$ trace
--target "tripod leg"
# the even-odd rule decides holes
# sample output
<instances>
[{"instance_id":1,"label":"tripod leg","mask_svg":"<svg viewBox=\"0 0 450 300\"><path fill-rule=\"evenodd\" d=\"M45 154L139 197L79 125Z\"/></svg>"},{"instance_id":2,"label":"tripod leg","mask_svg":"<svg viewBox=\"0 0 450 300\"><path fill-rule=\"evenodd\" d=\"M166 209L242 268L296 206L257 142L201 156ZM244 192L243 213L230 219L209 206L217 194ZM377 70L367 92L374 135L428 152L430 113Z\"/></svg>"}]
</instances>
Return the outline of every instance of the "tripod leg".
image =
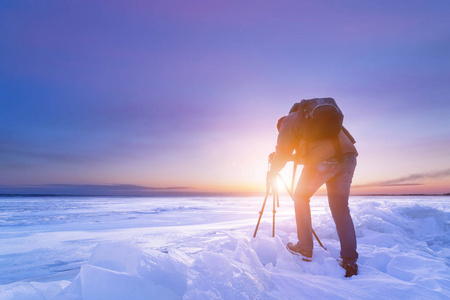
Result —
<instances>
[{"instance_id":1,"label":"tripod leg","mask_svg":"<svg viewBox=\"0 0 450 300\"><path fill-rule=\"evenodd\" d=\"M278 190L275 189L273 192L273 231L272 235L274 238L275 234L275 213L276 215L275 202L277 198L278 200Z\"/></svg>"},{"instance_id":2,"label":"tripod leg","mask_svg":"<svg viewBox=\"0 0 450 300\"><path fill-rule=\"evenodd\" d=\"M289 188L286 184L282 178L280 174L278 174L278 176L281 180L284 186L288 193L291 197L293 201L295 201L292 193L289 189ZM326 249L321 242L314 230L313 228L312 231L312 232L315 237L317 240L320 246L325 250L326 250Z\"/></svg>"},{"instance_id":3,"label":"tripod leg","mask_svg":"<svg viewBox=\"0 0 450 300\"><path fill-rule=\"evenodd\" d=\"M293 171L292 180L291 187L291 191L294 191L294 187L296 175L297 166L298 166L296 162L294 160Z\"/></svg>"},{"instance_id":4,"label":"tripod leg","mask_svg":"<svg viewBox=\"0 0 450 300\"><path fill-rule=\"evenodd\" d=\"M269 195L270 190L268 189L267 189L265 197L263 203L261 211L258 213L260 214L255 230L253 237L257 237L256 236L258 230L262 215L263 214L267 199Z\"/></svg>"},{"instance_id":5,"label":"tripod leg","mask_svg":"<svg viewBox=\"0 0 450 300\"><path fill-rule=\"evenodd\" d=\"M313 229L312 228L312 232L319 244L324 250L327 250L323 245L320 240L319 238Z\"/></svg>"}]
</instances>

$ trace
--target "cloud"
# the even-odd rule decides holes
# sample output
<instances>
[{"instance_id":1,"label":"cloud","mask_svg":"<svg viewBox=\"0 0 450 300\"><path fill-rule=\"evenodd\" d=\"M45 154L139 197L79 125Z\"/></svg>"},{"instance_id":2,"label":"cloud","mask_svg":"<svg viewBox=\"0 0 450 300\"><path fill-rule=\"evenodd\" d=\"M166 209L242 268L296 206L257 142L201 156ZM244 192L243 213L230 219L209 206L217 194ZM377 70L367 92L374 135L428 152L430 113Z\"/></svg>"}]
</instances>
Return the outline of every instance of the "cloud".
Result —
<instances>
[{"instance_id":1,"label":"cloud","mask_svg":"<svg viewBox=\"0 0 450 300\"><path fill-rule=\"evenodd\" d=\"M188 186L178 186L156 187L125 184L45 184L43 185L0 185L0 197L23 196L109 196L113 197L117 196L136 197L184 197L189 196L193 197L202 196L248 196L248 193L220 192L210 192L200 191Z\"/></svg>"},{"instance_id":2,"label":"cloud","mask_svg":"<svg viewBox=\"0 0 450 300\"><path fill-rule=\"evenodd\" d=\"M116 161L121 158L124 154L134 153L128 149L136 146L129 143L126 145L115 145L116 147L101 145L95 147L91 145L83 145L80 141L78 144L61 142L48 144L44 141L35 141L15 138L14 140L0 138L0 166L11 171L18 167L44 166L47 168L60 166L65 167L68 165L93 164L91 163Z\"/></svg>"},{"instance_id":3,"label":"cloud","mask_svg":"<svg viewBox=\"0 0 450 300\"><path fill-rule=\"evenodd\" d=\"M123 184L97 185L93 184L47 184L43 185L6 185L0 186L0 194L10 194L31 195L35 194L56 195L80 195L103 196L173 196L192 193L191 188L182 186L164 187L151 187L135 185Z\"/></svg>"},{"instance_id":4,"label":"cloud","mask_svg":"<svg viewBox=\"0 0 450 300\"><path fill-rule=\"evenodd\" d=\"M439 179L444 178L450 176L450 169L445 169L440 171L419 173L413 174L406 176L388 180L353 186L356 188L360 187L381 186L404 186L419 185L423 185L423 183L417 181L425 181Z\"/></svg>"}]
</instances>

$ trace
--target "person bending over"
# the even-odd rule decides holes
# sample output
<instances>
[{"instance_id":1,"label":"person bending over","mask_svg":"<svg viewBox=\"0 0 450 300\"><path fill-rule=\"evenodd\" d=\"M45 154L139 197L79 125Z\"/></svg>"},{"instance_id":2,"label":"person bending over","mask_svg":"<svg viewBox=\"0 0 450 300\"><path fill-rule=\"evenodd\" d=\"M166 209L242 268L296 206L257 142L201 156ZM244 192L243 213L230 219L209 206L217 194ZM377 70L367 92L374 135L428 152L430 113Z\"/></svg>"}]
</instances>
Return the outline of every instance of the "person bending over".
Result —
<instances>
[{"instance_id":1,"label":"person bending over","mask_svg":"<svg viewBox=\"0 0 450 300\"><path fill-rule=\"evenodd\" d=\"M357 162L356 158L358 153L352 142L353 138L341 130L337 136L340 147L338 150L333 139L322 139L314 141L307 141L296 138L296 132L299 116L297 111L292 111L286 116L281 118L277 125L279 131L277 142L276 151L270 155L271 166L268 174L270 182L275 182L277 175L291 158L295 149L295 156L298 162L304 165L301 175L294 193L294 202L298 241L296 244L288 243L286 247L290 252L301 256L304 261L311 261L313 252L313 243L310 204L310 199L322 185L326 183L329 206L336 226L341 248L340 254L341 258L340 264L346 271L346 278L357 274L358 268L356 262L358 258L355 230L348 206L351 182Z\"/></svg>"}]
</instances>

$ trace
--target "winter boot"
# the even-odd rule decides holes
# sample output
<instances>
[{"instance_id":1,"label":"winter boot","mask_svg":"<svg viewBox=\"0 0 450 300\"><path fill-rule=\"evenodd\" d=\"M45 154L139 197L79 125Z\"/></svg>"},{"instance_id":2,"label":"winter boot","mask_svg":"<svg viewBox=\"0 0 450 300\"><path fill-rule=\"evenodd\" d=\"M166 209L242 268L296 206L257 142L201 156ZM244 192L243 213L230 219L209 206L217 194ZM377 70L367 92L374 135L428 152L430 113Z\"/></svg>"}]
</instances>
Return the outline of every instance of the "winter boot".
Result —
<instances>
[{"instance_id":1,"label":"winter boot","mask_svg":"<svg viewBox=\"0 0 450 300\"><path fill-rule=\"evenodd\" d=\"M289 252L295 255L302 257L302 260L305 261L310 262L312 259L312 255L313 251L311 250L306 250L302 248L300 242L298 242L295 244L294 244L290 242L288 243L287 243L286 247Z\"/></svg>"},{"instance_id":2,"label":"winter boot","mask_svg":"<svg viewBox=\"0 0 450 300\"><path fill-rule=\"evenodd\" d=\"M343 260L339 262L339 264L346 272L345 277L351 277L358 274L358 264L357 266L356 262L351 262L344 260Z\"/></svg>"}]
</instances>

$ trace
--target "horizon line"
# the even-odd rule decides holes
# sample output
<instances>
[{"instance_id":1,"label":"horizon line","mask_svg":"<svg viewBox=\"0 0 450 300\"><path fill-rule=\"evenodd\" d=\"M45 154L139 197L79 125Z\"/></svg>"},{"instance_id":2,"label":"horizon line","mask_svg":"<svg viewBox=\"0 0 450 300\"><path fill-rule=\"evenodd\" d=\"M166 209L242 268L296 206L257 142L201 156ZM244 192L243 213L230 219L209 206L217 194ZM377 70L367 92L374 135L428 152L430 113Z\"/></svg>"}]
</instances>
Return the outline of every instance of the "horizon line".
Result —
<instances>
[{"instance_id":1,"label":"horizon line","mask_svg":"<svg viewBox=\"0 0 450 300\"><path fill-rule=\"evenodd\" d=\"M262 196L266 193L260 192L186 192L154 192L156 193L140 194L79 194L73 193L69 194L47 193L0 193L0 197L168 197L166 198L175 197L224 197L228 196L241 197L253 197ZM350 194L350 196L450 196L450 192L446 193L378 193ZM314 196L327 196L327 193L321 193Z\"/></svg>"}]
</instances>

